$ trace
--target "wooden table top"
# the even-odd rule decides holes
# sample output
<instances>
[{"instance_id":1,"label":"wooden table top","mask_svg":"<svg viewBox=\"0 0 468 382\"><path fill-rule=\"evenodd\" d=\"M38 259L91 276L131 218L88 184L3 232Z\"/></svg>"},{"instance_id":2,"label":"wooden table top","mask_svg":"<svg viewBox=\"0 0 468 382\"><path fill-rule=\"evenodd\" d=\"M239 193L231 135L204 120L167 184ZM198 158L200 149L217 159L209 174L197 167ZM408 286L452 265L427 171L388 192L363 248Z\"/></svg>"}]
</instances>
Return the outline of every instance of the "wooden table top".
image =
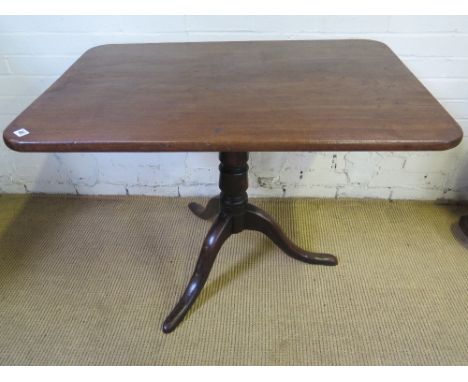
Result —
<instances>
[{"instance_id":1,"label":"wooden table top","mask_svg":"<svg viewBox=\"0 0 468 382\"><path fill-rule=\"evenodd\" d=\"M10 148L20 151L125 151L129 152L152 151L329 151L352 150L442 150L456 146L462 138L462 131L453 119L386 45L371 40L326 40L320 41L219 42L199 43L130 44L98 46L86 52L46 91L12 122L4 133L4 140Z\"/></svg>"}]
</instances>

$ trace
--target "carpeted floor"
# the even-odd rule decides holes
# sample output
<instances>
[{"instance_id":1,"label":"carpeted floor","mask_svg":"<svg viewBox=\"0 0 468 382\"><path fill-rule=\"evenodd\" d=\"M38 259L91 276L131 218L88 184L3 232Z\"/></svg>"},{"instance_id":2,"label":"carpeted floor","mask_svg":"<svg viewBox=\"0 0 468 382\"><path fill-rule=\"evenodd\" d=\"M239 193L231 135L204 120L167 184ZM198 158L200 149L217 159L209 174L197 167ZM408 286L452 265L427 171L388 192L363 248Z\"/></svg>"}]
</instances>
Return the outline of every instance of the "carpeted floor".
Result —
<instances>
[{"instance_id":1,"label":"carpeted floor","mask_svg":"<svg viewBox=\"0 0 468 382\"><path fill-rule=\"evenodd\" d=\"M1 195L0 200L0 364L64 364L241 365L313 365L468 364L468 251L454 239L450 227L467 208L412 202L294 199L252 200L256 204L270 212L296 242L307 249L335 253L341 262L336 268L300 263L283 254L259 233L247 232L231 237L222 249L206 287L187 318L173 334L166 335L161 332L162 321L176 302L191 274L203 238L210 224L193 216L186 207L188 199L147 197L103 197L17 196Z\"/></svg>"}]
</instances>

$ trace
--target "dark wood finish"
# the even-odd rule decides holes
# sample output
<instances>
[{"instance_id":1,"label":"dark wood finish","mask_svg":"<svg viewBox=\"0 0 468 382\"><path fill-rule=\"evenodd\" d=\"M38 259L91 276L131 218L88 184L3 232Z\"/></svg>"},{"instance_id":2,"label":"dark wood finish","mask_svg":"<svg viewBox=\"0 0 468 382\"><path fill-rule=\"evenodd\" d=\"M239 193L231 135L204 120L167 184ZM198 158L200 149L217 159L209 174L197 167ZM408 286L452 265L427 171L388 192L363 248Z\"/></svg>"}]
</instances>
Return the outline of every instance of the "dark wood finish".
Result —
<instances>
[{"instance_id":1,"label":"dark wood finish","mask_svg":"<svg viewBox=\"0 0 468 382\"><path fill-rule=\"evenodd\" d=\"M220 151L226 152L271 151L405 150L442 150L455 146L463 138L460 127L388 47L382 43L366 40L325 40L320 41L225 42L105 45L90 49L43 94L11 123L4 133L4 140L10 148L20 151ZM21 128L28 130L28 135L18 137L12 133Z\"/></svg>"},{"instance_id":2,"label":"dark wood finish","mask_svg":"<svg viewBox=\"0 0 468 382\"><path fill-rule=\"evenodd\" d=\"M194 272L182 296L163 324L163 332L168 333L174 330L182 320L200 293L207 280L217 255L222 245L230 235L247 230L253 230L263 233L288 255L296 259L307 263L333 266L338 264L334 255L309 252L300 248L289 240L275 221L265 212L249 203L246 191L248 184L248 167L247 162L248 156L246 152L232 153L220 153L220 197L211 199L205 211L198 205L194 208L192 202L189 207L196 215L205 219L216 211L219 205L220 210L219 214L205 238Z\"/></svg>"},{"instance_id":3,"label":"dark wood finish","mask_svg":"<svg viewBox=\"0 0 468 382\"><path fill-rule=\"evenodd\" d=\"M210 219L218 214L220 210L220 200L219 195L210 199L205 207L197 203L192 202L188 206L189 208L195 215L204 220Z\"/></svg>"},{"instance_id":4,"label":"dark wood finish","mask_svg":"<svg viewBox=\"0 0 468 382\"><path fill-rule=\"evenodd\" d=\"M429 150L442 150L456 146L462 138L462 131L453 119L385 44L366 40L291 41L104 45L89 50L44 93L9 125L2 136L10 148L20 151L94 152L101 151L151 152L158 151L220 151L220 197L208 203L207 209L192 203L189 208L199 217L207 219L219 213L204 241L195 270L183 295L163 324L163 332L171 332L181 322L205 284L220 248L229 236L247 229L262 232L289 256L310 264L337 265L337 260L333 255L308 252L292 243L268 214L248 203L247 189L248 151ZM19 137L14 132L21 129L27 130L27 134Z\"/></svg>"},{"instance_id":5,"label":"dark wood finish","mask_svg":"<svg viewBox=\"0 0 468 382\"><path fill-rule=\"evenodd\" d=\"M206 282L217 255L224 241L230 236L232 223L230 216L224 214L220 214L210 229L203 243L201 251L193 274L182 296L174 308L163 323L163 332L168 333L174 330L182 320L198 296Z\"/></svg>"},{"instance_id":6,"label":"dark wood finish","mask_svg":"<svg viewBox=\"0 0 468 382\"><path fill-rule=\"evenodd\" d=\"M315 253L306 251L302 249L289 240L275 221L267 213L255 206L250 204L247 206L244 230L245 229L257 231L262 233L268 237L282 250L288 255L298 260L311 264L317 264L333 266L338 264L335 256L328 254Z\"/></svg>"}]
</instances>

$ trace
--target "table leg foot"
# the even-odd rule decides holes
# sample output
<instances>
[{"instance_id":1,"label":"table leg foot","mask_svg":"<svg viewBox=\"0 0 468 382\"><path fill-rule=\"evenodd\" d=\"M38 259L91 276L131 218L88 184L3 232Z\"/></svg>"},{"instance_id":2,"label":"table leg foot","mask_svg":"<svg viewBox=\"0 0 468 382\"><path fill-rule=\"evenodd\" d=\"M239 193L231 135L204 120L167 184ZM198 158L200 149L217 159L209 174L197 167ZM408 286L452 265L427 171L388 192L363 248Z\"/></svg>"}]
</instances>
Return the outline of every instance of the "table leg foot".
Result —
<instances>
[{"instance_id":1,"label":"table leg foot","mask_svg":"<svg viewBox=\"0 0 468 382\"><path fill-rule=\"evenodd\" d=\"M164 333L168 333L174 330L183 319L186 314L195 301L206 282L214 262L222 245L231 233L231 218L225 214L220 214L211 227L203 243L197 263L193 274L182 296L164 322L162 329Z\"/></svg>"},{"instance_id":2,"label":"table leg foot","mask_svg":"<svg viewBox=\"0 0 468 382\"><path fill-rule=\"evenodd\" d=\"M246 210L244 225L245 223L245 229L257 231L263 233L268 237L282 250L288 255L298 260L306 263L333 266L338 264L337 258L330 254L315 253L306 251L296 245L284 234L282 230L272 217L258 207L248 204Z\"/></svg>"},{"instance_id":3,"label":"table leg foot","mask_svg":"<svg viewBox=\"0 0 468 382\"><path fill-rule=\"evenodd\" d=\"M188 206L191 211L198 217L202 219L207 220L213 217L220 212L220 200L219 195L210 199L205 207L197 203L192 202Z\"/></svg>"}]
</instances>

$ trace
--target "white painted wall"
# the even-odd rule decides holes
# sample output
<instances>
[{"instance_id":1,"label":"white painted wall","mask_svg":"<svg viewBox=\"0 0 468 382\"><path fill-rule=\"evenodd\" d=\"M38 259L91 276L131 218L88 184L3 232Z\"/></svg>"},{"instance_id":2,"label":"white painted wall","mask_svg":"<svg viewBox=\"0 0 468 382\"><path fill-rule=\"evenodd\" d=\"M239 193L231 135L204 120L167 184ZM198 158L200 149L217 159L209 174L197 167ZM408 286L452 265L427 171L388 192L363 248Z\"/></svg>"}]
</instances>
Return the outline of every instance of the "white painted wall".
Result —
<instances>
[{"instance_id":1,"label":"white painted wall","mask_svg":"<svg viewBox=\"0 0 468 382\"><path fill-rule=\"evenodd\" d=\"M439 16L435 17L395 16L280 16L198 17L192 16L116 17L12 17L0 17L0 126L2 130L22 110L66 70L68 66L90 47L107 43L168 42L225 40L249 40L362 38L379 40L390 46L467 132L468 128L468 17ZM365 153L251 153L250 196L366 197L392 199L468 199L468 145L463 143L455 149L444 152L422 153ZM217 153L120 154L27 154L10 151L2 142L0 146L0 193L36 192L94 194L144 194L173 196L210 195L218 192Z\"/></svg>"}]
</instances>

